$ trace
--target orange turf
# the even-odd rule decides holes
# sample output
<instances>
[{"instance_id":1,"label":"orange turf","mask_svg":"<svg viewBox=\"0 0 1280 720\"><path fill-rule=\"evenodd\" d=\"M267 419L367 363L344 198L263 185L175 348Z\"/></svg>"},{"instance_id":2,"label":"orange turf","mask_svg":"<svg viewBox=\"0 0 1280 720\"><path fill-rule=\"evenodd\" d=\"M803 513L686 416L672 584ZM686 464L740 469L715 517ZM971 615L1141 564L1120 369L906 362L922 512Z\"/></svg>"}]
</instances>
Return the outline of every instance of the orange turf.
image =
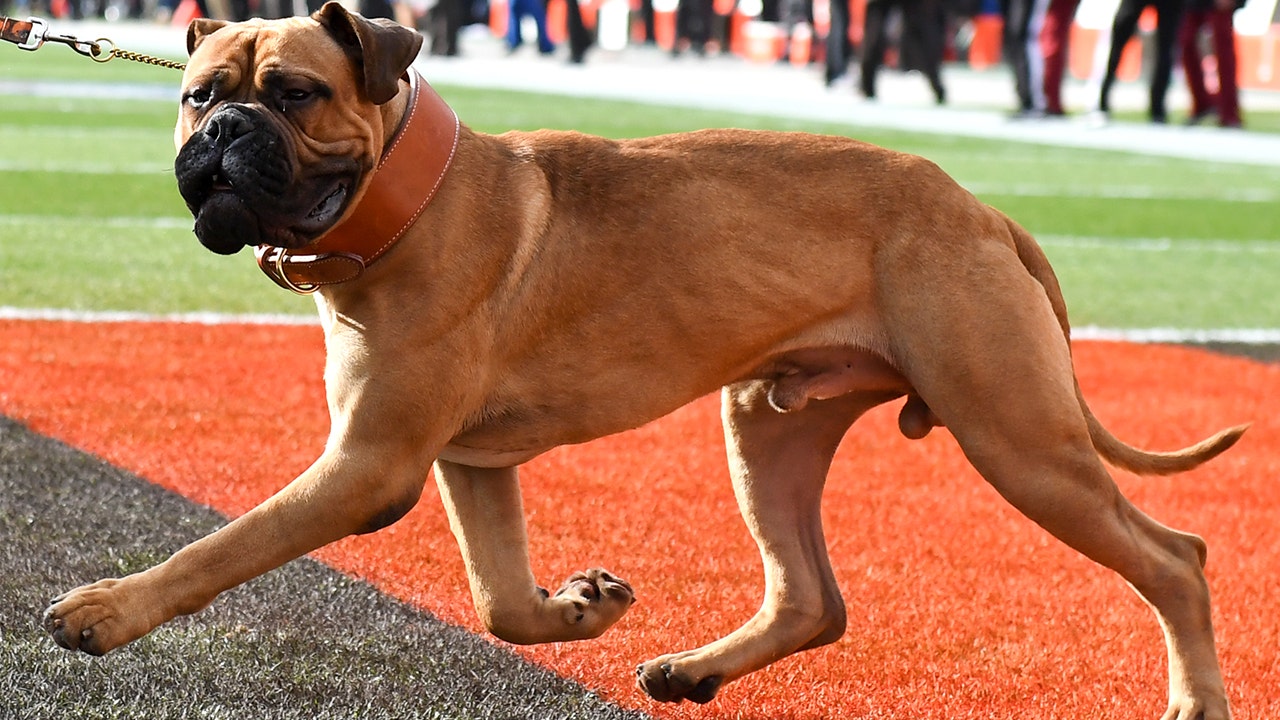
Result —
<instances>
[{"instance_id":1,"label":"orange turf","mask_svg":"<svg viewBox=\"0 0 1280 720\"><path fill-rule=\"evenodd\" d=\"M1017 515L969 468L945 430L913 443L897 434L895 408L877 409L849 434L836 460L824 505L828 540L850 614L849 633L833 646L795 656L727 687L709 707L658 705L634 689L633 667L643 659L710 641L741 623L757 608L762 590L759 558L736 511L724 464L716 401L708 397L651 426L589 444L555 451L527 465L522 474L536 573L550 587L577 569L602 564L633 582L640 603L602 640L518 650L529 658L578 679L613 700L666 717L717 718L966 718L1159 717L1165 698L1164 649L1154 617L1117 577L1090 564ZM323 345L318 328L0 321L0 411L230 515L241 514L300 472L320 452L327 430L321 375ZM1090 405L1118 436L1142 447L1180 447L1228 424L1255 423L1237 448L1197 472L1169 479L1118 478L1126 493L1159 520L1206 537L1220 651L1238 720L1280 718L1277 594L1280 586L1280 422L1272 404L1280 395L1280 367L1186 349L1111 343L1077 343L1077 368ZM316 553L320 559L457 624L477 628L458 553L431 483L420 505L398 524L373 535L343 541Z\"/></svg>"}]
</instances>

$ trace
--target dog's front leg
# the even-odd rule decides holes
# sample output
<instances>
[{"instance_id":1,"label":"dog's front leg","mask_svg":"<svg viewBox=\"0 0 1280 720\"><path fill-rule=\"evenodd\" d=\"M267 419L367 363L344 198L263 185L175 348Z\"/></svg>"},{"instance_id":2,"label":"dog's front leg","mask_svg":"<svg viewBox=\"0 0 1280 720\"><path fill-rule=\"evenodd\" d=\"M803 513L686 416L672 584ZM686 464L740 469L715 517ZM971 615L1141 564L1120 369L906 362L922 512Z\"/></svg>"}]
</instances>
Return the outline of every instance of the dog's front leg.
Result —
<instances>
[{"instance_id":1,"label":"dog's front leg","mask_svg":"<svg viewBox=\"0 0 1280 720\"><path fill-rule=\"evenodd\" d=\"M635 600L631 587L624 581L599 568L573 574L556 593L551 594L537 585L530 564L524 516L517 472L514 467L492 469L471 467L440 460L435 467L438 486L463 556L477 613L489 632L508 642L527 644L585 639L599 636L625 613Z\"/></svg>"},{"instance_id":2,"label":"dog's front leg","mask_svg":"<svg viewBox=\"0 0 1280 720\"><path fill-rule=\"evenodd\" d=\"M334 444L315 464L274 496L212 534L180 550L162 564L124 578L104 580L69 591L53 601L44 618L45 626L60 646L98 656L138 638L176 616L195 612L207 606L219 593L347 535L368 531L391 522L415 503L428 474L430 457L402 446Z\"/></svg>"}]
</instances>

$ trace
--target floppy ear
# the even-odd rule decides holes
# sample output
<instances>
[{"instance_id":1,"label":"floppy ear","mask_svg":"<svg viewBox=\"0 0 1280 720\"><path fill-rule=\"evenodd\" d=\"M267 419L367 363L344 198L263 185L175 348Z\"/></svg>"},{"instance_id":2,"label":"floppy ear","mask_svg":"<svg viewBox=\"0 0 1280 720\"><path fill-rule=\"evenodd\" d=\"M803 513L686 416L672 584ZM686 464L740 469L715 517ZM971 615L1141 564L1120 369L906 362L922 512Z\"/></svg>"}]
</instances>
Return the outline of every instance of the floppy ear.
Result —
<instances>
[{"instance_id":1,"label":"floppy ear","mask_svg":"<svg viewBox=\"0 0 1280 720\"><path fill-rule=\"evenodd\" d=\"M201 43L205 37L228 24L226 21L203 18L197 18L190 23L187 32L187 48L189 56Z\"/></svg>"},{"instance_id":2,"label":"floppy ear","mask_svg":"<svg viewBox=\"0 0 1280 720\"><path fill-rule=\"evenodd\" d=\"M348 11L339 3L332 0L311 16L327 29L353 60L362 76L367 97L375 104L383 104L394 98L398 90L398 81L417 56L423 42L422 36L413 30L386 19L370 20Z\"/></svg>"}]
</instances>

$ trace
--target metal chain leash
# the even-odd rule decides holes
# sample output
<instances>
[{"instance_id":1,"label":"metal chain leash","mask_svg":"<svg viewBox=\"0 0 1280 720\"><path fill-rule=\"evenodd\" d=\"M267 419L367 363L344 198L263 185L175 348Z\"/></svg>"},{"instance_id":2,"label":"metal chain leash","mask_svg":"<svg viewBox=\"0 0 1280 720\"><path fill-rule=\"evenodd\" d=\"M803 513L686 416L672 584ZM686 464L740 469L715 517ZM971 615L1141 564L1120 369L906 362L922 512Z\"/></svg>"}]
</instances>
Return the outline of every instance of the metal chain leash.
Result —
<instances>
[{"instance_id":1,"label":"metal chain leash","mask_svg":"<svg viewBox=\"0 0 1280 720\"><path fill-rule=\"evenodd\" d=\"M97 62L106 62L115 58L170 69L185 70L185 63L170 60L132 51L121 49L115 46L113 42L105 38L100 38L92 43L90 57ZM108 46L105 51L101 49L104 44Z\"/></svg>"},{"instance_id":2,"label":"metal chain leash","mask_svg":"<svg viewBox=\"0 0 1280 720\"><path fill-rule=\"evenodd\" d=\"M69 46L74 51L99 63L104 63L116 58L165 68L181 70L185 69L186 64L118 48L113 41L106 38L99 38L95 40L82 40L70 35L50 33L48 23L41 18L31 17L24 21L19 21L11 18L0 16L0 40L16 43L21 50L36 51L47 42L63 44Z\"/></svg>"}]
</instances>

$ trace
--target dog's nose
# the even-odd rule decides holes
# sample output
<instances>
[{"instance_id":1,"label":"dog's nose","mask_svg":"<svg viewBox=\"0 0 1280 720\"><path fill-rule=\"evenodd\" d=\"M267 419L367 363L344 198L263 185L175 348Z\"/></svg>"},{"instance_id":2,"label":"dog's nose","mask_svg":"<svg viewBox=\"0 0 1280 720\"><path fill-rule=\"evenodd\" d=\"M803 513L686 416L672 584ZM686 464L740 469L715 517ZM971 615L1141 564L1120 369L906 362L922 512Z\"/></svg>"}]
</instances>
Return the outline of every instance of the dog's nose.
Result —
<instances>
[{"instance_id":1,"label":"dog's nose","mask_svg":"<svg viewBox=\"0 0 1280 720\"><path fill-rule=\"evenodd\" d=\"M219 112L210 118L203 131L211 140L229 143L251 132L253 128L253 124L250 118L244 113L235 108L228 108Z\"/></svg>"}]
</instances>

